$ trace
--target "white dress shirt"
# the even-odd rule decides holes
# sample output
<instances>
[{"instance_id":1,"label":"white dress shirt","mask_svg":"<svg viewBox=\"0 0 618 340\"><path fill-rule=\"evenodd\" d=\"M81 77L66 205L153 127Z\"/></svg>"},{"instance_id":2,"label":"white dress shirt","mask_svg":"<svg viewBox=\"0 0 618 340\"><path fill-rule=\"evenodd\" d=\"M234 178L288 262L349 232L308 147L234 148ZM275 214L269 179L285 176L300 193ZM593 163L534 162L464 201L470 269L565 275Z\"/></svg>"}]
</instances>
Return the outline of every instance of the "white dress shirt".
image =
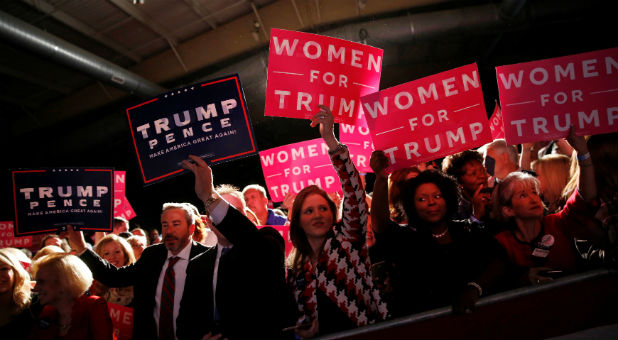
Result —
<instances>
[{"instance_id":1,"label":"white dress shirt","mask_svg":"<svg viewBox=\"0 0 618 340\"><path fill-rule=\"evenodd\" d=\"M190 241L177 255L173 255L172 252L168 250L167 258L160 273L156 291L154 315L158 333L161 301L161 295L165 273L168 267L170 257L178 257L180 258L174 266L175 280L174 303L173 309L174 331L175 339L176 337L176 320L178 316L181 300L183 295L186 278L186 271L189 261L192 242Z\"/></svg>"}]
</instances>

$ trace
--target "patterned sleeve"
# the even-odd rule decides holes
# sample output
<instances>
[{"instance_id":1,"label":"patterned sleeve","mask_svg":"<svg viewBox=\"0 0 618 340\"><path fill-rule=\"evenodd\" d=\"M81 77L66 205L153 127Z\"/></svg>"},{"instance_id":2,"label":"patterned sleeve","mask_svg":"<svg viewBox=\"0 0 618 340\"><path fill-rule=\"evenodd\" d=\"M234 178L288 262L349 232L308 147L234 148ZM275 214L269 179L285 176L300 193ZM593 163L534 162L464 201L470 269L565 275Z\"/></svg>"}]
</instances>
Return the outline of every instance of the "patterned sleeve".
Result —
<instances>
[{"instance_id":1,"label":"patterned sleeve","mask_svg":"<svg viewBox=\"0 0 618 340\"><path fill-rule=\"evenodd\" d=\"M340 180L344 197L342 223L336 224L335 229L336 233L340 233L345 239L353 243L358 242L365 243L365 232L368 216L368 206L364 189L358 172L350 158L349 152L347 148L331 156L331 160Z\"/></svg>"}]
</instances>

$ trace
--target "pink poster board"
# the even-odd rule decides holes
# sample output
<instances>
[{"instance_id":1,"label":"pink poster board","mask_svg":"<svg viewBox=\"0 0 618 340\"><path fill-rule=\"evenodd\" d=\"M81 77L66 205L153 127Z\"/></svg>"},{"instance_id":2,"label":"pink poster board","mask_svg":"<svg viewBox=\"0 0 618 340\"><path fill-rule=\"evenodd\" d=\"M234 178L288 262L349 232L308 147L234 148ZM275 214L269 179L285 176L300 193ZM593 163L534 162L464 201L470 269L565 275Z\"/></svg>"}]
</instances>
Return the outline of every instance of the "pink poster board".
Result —
<instances>
[{"instance_id":1,"label":"pink poster board","mask_svg":"<svg viewBox=\"0 0 618 340\"><path fill-rule=\"evenodd\" d=\"M314 184L329 192L341 192L341 185L336 172L333 167L328 154L328 147L321 138L282 146L266 150L259 153L266 184L272 201L277 202L282 202L286 193L290 192L297 193L305 187Z\"/></svg>"},{"instance_id":2,"label":"pink poster board","mask_svg":"<svg viewBox=\"0 0 618 340\"><path fill-rule=\"evenodd\" d=\"M115 205L114 212L114 216L117 217L121 217L130 220L135 217L136 217L136 214L126 197L123 197L123 198L119 200L115 199L115 204L118 203L118 205Z\"/></svg>"},{"instance_id":3,"label":"pink poster board","mask_svg":"<svg viewBox=\"0 0 618 340\"><path fill-rule=\"evenodd\" d=\"M358 114L360 105L359 98L364 95L378 91L382 64L383 51L377 48L344 40L319 35L279 29L271 29L267 87L264 115L307 119L319 111L318 104L322 104L331 108L337 122L353 124Z\"/></svg>"},{"instance_id":4,"label":"pink poster board","mask_svg":"<svg viewBox=\"0 0 618 340\"><path fill-rule=\"evenodd\" d=\"M126 181L126 171L114 171L114 217L121 217L129 220L137 216L125 195Z\"/></svg>"},{"instance_id":5,"label":"pink poster board","mask_svg":"<svg viewBox=\"0 0 618 340\"><path fill-rule=\"evenodd\" d=\"M503 118L500 106L496 102L494 111L492 115L489 120L490 125L489 125L491 132L492 137L494 140L499 139L505 138L503 122Z\"/></svg>"},{"instance_id":6,"label":"pink poster board","mask_svg":"<svg viewBox=\"0 0 618 340\"><path fill-rule=\"evenodd\" d=\"M33 236L26 236L14 237L14 225L12 221L4 221L0 223L0 248L10 247L19 248L28 248L32 247L33 241Z\"/></svg>"},{"instance_id":7,"label":"pink poster board","mask_svg":"<svg viewBox=\"0 0 618 340\"><path fill-rule=\"evenodd\" d=\"M344 123L339 124L339 138L340 142L348 146L351 158L359 172L364 173L374 172L369 165L371 154L374 148L369 129L365 118L361 108L357 121L355 125L344 124Z\"/></svg>"},{"instance_id":8,"label":"pink poster board","mask_svg":"<svg viewBox=\"0 0 618 340\"><path fill-rule=\"evenodd\" d=\"M575 126L578 135L589 135L616 132L618 128L618 47L591 52L530 62L496 67L497 78L504 123L505 136L508 144L519 144L527 142L543 141L566 137L571 125Z\"/></svg>"},{"instance_id":9,"label":"pink poster board","mask_svg":"<svg viewBox=\"0 0 618 340\"><path fill-rule=\"evenodd\" d=\"M477 68L475 63L399 85L361 98L362 105L376 150L383 150L389 158L390 164L386 171L391 171L432 160L485 144L492 140Z\"/></svg>"}]
</instances>

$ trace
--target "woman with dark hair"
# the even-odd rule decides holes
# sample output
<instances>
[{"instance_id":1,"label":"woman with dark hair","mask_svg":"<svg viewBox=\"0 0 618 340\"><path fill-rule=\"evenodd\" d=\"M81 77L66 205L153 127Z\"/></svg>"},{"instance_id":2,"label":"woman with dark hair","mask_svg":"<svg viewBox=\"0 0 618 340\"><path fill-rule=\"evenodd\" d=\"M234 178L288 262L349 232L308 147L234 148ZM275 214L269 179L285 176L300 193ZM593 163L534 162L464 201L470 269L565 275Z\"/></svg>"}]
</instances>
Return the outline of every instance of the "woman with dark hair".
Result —
<instances>
[{"instance_id":1,"label":"woman with dark hair","mask_svg":"<svg viewBox=\"0 0 618 340\"><path fill-rule=\"evenodd\" d=\"M290 237L295 248L288 257L288 281L298 306L299 316L296 332L299 337L306 338L366 325L385 318L387 313L386 308L372 282L369 267L365 238L366 225L368 217L368 208L359 174L351 161L347 148L338 142L333 133L334 118L329 108L320 105L321 111L312 117L310 126L320 125L320 133L328 147L332 162L339 176L344 195L343 216L342 221L336 222L337 207L325 191L314 185L304 188L295 198L290 215Z\"/></svg>"},{"instance_id":2,"label":"woman with dark hair","mask_svg":"<svg viewBox=\"0 0 618 340\"><path fill-rule=\"evenodd\" d=\"M389 276L391 293L386 298L390 310L395 317L453 304L455 312L467 312L472 310L475 303L484 291L489 290L503 270L502 252L496 242L485 233L474 227L470 220L458 221L454 219L458 210L460 195L459 186L451 176L436 170L427 170L406 182L402 187L401 195L403 207L408 218L408 225L402 227L389 219L386 180L387 176L384 171L388 165L388 159L382 151L375 151L372 155L370 163L376 175L372 205L372 223L376 237L376 245L386 250L385 259L392 269Z\"/></svg>"},{"instance_id":3,"label":"woman with dark hair","mask_svg":"<svg viewBox=\"0 0 618 340\"><path fill-rule=\"evenodd\" d=\"M412 166L397 170L395 170L389 177L389 181L388 185L389 189L389 207L392 220L400 224L407 224L407 217L404 212L401 203L401 196L400 198L401 187L407 180L417 176L422 171L416 166Z\"/></svg>"},{"instance_id":4,"label":"woman with dark hair","mask_svg":"<svg viewBox=\"0 0 618 340\"><path fill-rule=\"evenodd\" d=\"M475 150L466 150L459 153L447 156L443 163L443 171L456 179L461 188L461 197L457 214L457 219L465 219L474 217L478 220L484 220L489 211L488 206L492 195L482 190L487 187L489 176L483 164L483 155Z\"/></svg>"}]
</instances>

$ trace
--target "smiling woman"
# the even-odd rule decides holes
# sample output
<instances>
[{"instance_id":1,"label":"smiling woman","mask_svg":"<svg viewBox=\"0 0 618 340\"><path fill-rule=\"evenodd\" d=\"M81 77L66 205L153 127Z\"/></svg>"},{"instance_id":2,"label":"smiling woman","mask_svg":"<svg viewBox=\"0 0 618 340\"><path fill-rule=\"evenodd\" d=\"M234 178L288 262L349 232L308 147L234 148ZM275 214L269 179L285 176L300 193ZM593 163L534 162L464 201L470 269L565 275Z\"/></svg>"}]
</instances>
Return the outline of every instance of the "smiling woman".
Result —
<instances>
[{"instance_id":1,"label":"smiling woman","mask_svg":"<svg viewBox=\"0 0 618 340\"><path fill-rule=\"evenodd\" d=\"M586 239L586 231L582 226L588 226L588 222L594 219L594 210L591 204L596 198L597 192L592 162L584 136L575 136L575 128L572 127L568 138L569 142L578 153L578 162L580 170L578 190L574 191L563 208L557 213L544 216L544 206L540 196L540 183L538 179L522 172L514 172L507 176L494 191L492 199L493 203L494 216L509 224L511 228L496 235L496 239L505 250L513 266L522 269L513 271L520 284L538 284L553 280L547 272L553 270L571 273L578 269L577 255L573 247L574 237Z\"/></svg>"},{"instance_id":2,"label":"smiling woman","mask_svg":"<svg viewBox=\"0 0 618 340\"><path fill-rule=\"evenodd\" d=\"M84 294L92 282L92 274L88 268L78 257L65 253L55 253L43 257L34 263L33 270L37 280L35 289L38 293L40 303L45 306L38 316L38 320L29 336L30 339L55 339L59 338L86 339L113 339L113 328L106 301L100 297L88 296Z\"/></svg>"},{"instance_id":3,"label":"smiling woman","mask_svg":"<svg viewBox=\"0 0 618 340\"><path fill-rule=\"evenodd\" d=\"M28 309L31 301L30 297L31 285L30 276L20 263L18 258L7 248L2 248L0 251L0 334L9 339L20 339L24 338L23 330L31 327L32 320Z\"/></svg>"},{"instance_id":4,"label":"smiling woman","mask_svg":"<svg viewBox=\"0 0 618 340\"><path fill-rule=\"evenodd\" d=\"M344 212L342 221L336 222L337 206L325 191L316 185L312 185L301 190L294 201L290 216L290 235L294 248L288 259L288 283L293 291L298 307L298 322L294 328L299 336L303 338L311 337L366 325L385 318L387 311L368 273L369 264L365 242L365 235L368 216L368 208L359 174L351 160L347 148L336 140L333 133L333 117L331 112L326 106L321 106L321 111L312 118L311 127L320 124L320 132L329 148L332 163L339 176L344 196Z\"/></svg>"},{"instance_id":5,"label":"smiling woman","mask_svg":"<svg viewBox=\"0 0 618 340\"><path fill-rule=\"evenodd\" d=\"M387 175L384 171L388 166L388 159L383 151L375 151L371 157L372 168L376 174L372 204L372 226L376 235L376 247L384 252L384 263L380 264L384 272L386 286L383 292L390 311L395 317L453 304L456 312L471 311L479 297L493 286L496 278L501 274L502 264L499 245L477 225L468 220L460 221L455 219L458 209L458 202L460 198L460 188L454 178L437 170L426 170L401 185L401 203L408 218L408 226L401 226L389 219Z\"/></svg>"},{"instance_id":6,"label":"smiling woman","mask_svg":"<svg viewBox=\"0 0 618 340\"><path fill-rule=\"evenodd\" d=\"M113 266L118 268L132 264L136 261L131 245L125 239L114 234L108 234L95 245L94 250L98 255L112 264ZM121 287L108 287L97 281L94 281L90 289L90 293L104 298L108 302L125 306L132 306L134 294L133 293L133 286Z\"/></svg>"}]
</instances>

